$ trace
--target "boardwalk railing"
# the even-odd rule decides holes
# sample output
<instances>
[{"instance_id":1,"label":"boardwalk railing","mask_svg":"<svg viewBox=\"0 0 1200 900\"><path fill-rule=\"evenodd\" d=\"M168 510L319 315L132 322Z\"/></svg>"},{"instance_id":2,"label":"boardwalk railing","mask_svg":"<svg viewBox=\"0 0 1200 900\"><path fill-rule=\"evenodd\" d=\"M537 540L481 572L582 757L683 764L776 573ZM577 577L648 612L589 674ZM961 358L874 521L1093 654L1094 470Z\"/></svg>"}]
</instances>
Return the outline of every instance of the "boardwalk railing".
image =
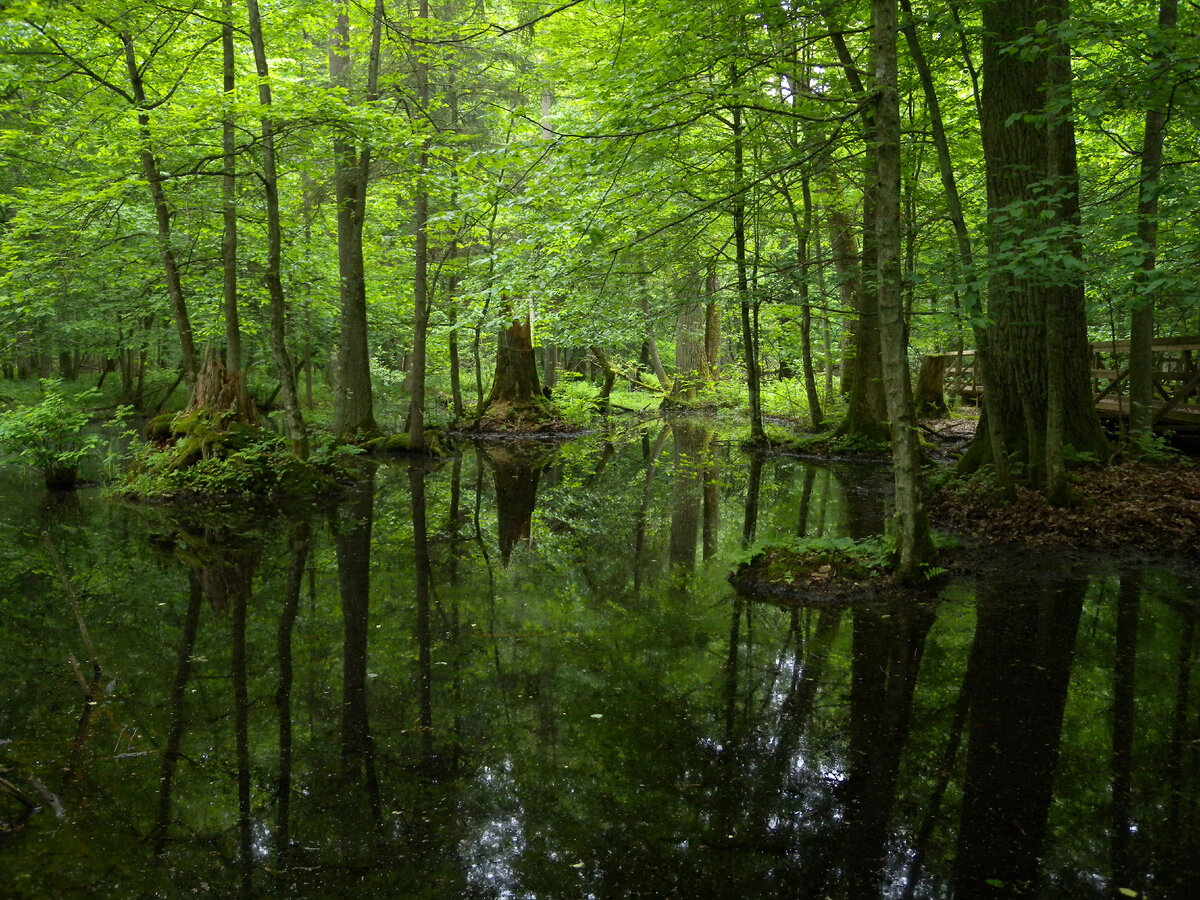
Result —
<instances>
[{"instance_id":1,"label":"boardwalk railing","mask_svg":"<svg viewBox=\"0 0 1200 900\"><path fill-rule=\"evenodd\" d=\"M1157 338L1152 346L1155 369L1154 426L1177 430L1200 431L1200 336ZM1095 341L1089 345L1092 359L1091 375L1097 410L1102 418L1123 419L1128 417L1130 409L1128 394L1128 362L1130 341ZM975 365L974 350L942 355L945 365L945 391L968 399L978 400L983 391Z\"/></svg>"}]
</instances>

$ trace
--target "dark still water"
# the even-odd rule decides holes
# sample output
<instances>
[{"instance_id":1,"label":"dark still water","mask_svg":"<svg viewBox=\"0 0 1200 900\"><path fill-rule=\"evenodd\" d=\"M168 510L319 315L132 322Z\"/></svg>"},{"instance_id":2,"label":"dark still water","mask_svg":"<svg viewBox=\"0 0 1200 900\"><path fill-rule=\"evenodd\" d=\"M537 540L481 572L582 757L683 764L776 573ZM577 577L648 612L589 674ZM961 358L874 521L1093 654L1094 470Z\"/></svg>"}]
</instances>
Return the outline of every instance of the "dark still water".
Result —
<instances>
[{"instance_id":1,"label":"dark still water","mask_svg":"<svg viewBox=\"0 0 1200 900\"><path fill-rule=\"evenodd\" d=\"M1200 880L1200 672L1195 675L1197 592L1184 573L1017 554L945 588L938 602L837 609L786 608L738 599L723 579L748 536L872 534L882 527L888 478L879 468L751 460L695 425L605 443L597 439L529 450L490 445L428 471L386 461L338 504L267 516L248 508L225 514L121 506L88 491L53 501L12 469L0 473L0 897L250 896L443 898L782 897L1194 897ZM96 671L73 608L78 606L99 667Z\"/></svg>"}]
</instances>

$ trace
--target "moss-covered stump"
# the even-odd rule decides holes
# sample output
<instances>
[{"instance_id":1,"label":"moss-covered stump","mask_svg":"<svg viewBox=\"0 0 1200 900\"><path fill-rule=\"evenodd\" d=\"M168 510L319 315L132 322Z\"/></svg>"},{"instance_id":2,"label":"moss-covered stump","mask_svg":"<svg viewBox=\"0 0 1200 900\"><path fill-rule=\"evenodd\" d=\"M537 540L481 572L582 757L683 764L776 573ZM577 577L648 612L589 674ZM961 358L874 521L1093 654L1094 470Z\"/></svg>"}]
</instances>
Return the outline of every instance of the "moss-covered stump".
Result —
<instances>
[{"instance_id":1,"label":"moss-covered stump","mask_svg":"<svg viewBox=\"0 0 1200 900\"><path fill-rule=\"evenodd\" d=\"M528 399L516 401L496 401L487 406L478 418L463 428L465 432L484 435L490 434L503 435L561 435L578 433L578 426L563 419L557 408L550 400L540 397L533 397Z\"/></svg>"},{"instance_id":2,"label":"moss-covered stump","mask_svg":"<svg viewBox=\"0 0 1200 900\"><path fill-rule=\"evenodd\" d=\"M413 450L411 443L411 437L409 433L379 434L354 444L367 452L385 454L414 454L438 457L445 456L454 449L454 442L440 428L426 427L424 437L424 447Z\"/></svg>"},{"instance_id":3,"label":"moss-covered stump","mask_svg":"<svg viewBox=\"0 0 1200 900\"><path fill-rule=\"evenodd\" d=\"M147 444L131 463L115 492L128 499L159 501L195 499L312 497L331 493L355 478L349 455L335 454L317 455L305 461L295 457L286 441L267 429L238 419L236 412L199 408L152 420L146 427Z\"/></svg>"}]
</instances>

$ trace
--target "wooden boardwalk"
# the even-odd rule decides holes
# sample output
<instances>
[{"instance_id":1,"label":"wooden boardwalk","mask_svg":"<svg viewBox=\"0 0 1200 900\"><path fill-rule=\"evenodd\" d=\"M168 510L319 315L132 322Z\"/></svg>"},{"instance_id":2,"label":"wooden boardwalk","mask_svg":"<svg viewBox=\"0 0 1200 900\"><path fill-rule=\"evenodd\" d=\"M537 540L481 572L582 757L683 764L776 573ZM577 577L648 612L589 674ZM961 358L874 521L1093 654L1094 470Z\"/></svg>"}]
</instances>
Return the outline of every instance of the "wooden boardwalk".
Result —
<instances>
[{"instance_id":1,"label":"wooden boardwalk","mask_svg":"<svg viewBox=\"0 0 1200 900\"><path fill-rule=\"evenodd\" d=\"M1200 434L1200 336L1157 338L1152 346L1156 367L1154 410L1154 426L1159 429ZM1130 341L1096 341L1090 344L1093 366L1091 373L1096 408L1102 419L1117 421L1128 419L1130 408L1128 393L1128 359ZM978 399L983 393L974 362L974 350L940 355L945 367L945 390L967 399Z\"/></svg>"}]
</instances>

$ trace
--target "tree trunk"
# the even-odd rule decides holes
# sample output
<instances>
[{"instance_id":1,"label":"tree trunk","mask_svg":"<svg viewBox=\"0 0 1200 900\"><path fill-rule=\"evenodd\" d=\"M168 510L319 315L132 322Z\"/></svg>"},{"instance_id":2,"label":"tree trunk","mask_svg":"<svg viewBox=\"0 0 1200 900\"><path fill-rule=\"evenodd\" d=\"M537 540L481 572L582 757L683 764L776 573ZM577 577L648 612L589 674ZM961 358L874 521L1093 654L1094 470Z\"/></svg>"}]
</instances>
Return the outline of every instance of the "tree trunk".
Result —
<instances>
[{"instance_id":1,"label":"tree trunk","mask_svg":"<svg viewBox=\"0 0 1200 900\"><path fill-rule=\"evenodd\" d=\"M422 139L418 160L418 183L414 206L415 247L413 344L411 373L412 377L409 412L409 447L416 452L423 452L425 445L424 410L426 387L426 350L429 314L428 277L428 200L429 138ZM430 99L428 67L423 50L418 48L416 68L419 108L422 114L428 114ZM419 18L426 21L429 17L428 0L419 0Z\"/></svg>"},{"instance_id":2,"label":"tree trunk","mask_svg":"<svg viewBox=\"0 0 1200 900\"><path fill-rule=\"evenodd\" d=\"M270 340L283 398L285 422L294 455L302 459L308 458L308 442L297 389L296 372L292 365L286 343L286 305L281 278L281 238L278 191L271 105L272 101L268 66L257 0L247 0L250 34L259 82L263 155L263 180L265 192L268 234L268 259L264 277L268 288L270 311Z\"/></svg>"},{"instance_id":3,"label":"tree trunk","mask_svg":"<svg viewBox=\"0 0 1200 900\"><path fill-rule=\"evenodd\" d=\"M971 321L976 347L975 365L983 388L983 405L986 413L988 402L988 385L992 383L986 331L979 323L979 292L976 286L978 281L969 232L965 221L939 102L932 74L918 37L909 0L900 0L908 22L903 32L920 79L930 117L931 134L934 142L948 215L953 225L958 246L961 276L966 285L966 312ZM1007 441L997 416L988 417L984 418L995 422L995 426L987 429L991 459L1002 490L1008 499L1015 500L1015 491L1008 465ZM918 384L917 408L919 413L930 400L923 392L924 368Z\"/></svg>"},{"instance_id":4,"label":"tree trunk","mask_svg":"<svg viewBox=\"0 0 1200 900\"><path fill-rule=\"evenodd\" d=\"M145 180L151 197L156 219L156 234L159 252L164 271L168 296L180 343L183 374L189 388L195 383L199 365L186 300L183 292L179 267L171 243L171 213L164 188L159 162L153 150L151 141L148 105L141 73L136 57L132 35L128 31L120 33L132 95L136 103L140 143L139 154Z\"/></svg>"},{"instance_id":5,"label":"tree trunk","mask_svg":"<svg viewBox=\"0 0 1200 900\"><path fill-rule=\"evenodd\" d=\"M369 355L363 241L367 190L372 150L368 143L356 149L354 141L336 131L333 146L334 179L337 205L337 238L339 281L339 318L340 334L334 395L334 432L339 439L351 439L376 432ZM350 28L347 5L339 7L331 38L329 57L329 74L331 83L349 89L350 47ZM366 92L368 101L375 99L377 92L381 25L383 17L383 1L375 0Z\"/></svg>"},{"instance_id":6,"label":"tree trunk","mask_svg":"<svg viewBox=\"0 0 1200 900\"><path fill-rule=\"evenodd\" d=\"M718 298L720 286L715 260L709 264L706 274L705 292L708 299L705 305L705 355L710 377L715 381L720 360L720 349L722 326L720 304Z\"/></svg>"},{"instance_id":7,"label":"tree trunk","mask_svg":"<svg viewBox=\"0 0 1200 900\"><path fill-rule=\"evenodd\" d=\"M675 380L671 396L672 400L686 402L694 400L702 388L712 380L706 350L706 317L705 306L700 297L703 281L697 272L692 272L685 280L682 288L684 296L677 315L675 335Z\"/></svg>"},{"instance_id":8,"label":"tree trunk","mask_svg":"<svg viewBox=\"0 0 1200 900\"><path fill-rule=\"evenodd\" d=\"M897 0L873 0L873 45L876 80L875 106L877 177L876 204L878 299L881 327L884 385L890 423L895 489L895 510L898 559L895 574L901 581L914 582L921 576L921 566L933 559L934 551L924 504L924 484L912 402L902 298L900 193L901 189L901 128L897 79Z\"/></svg>"},{"instance_id":9,"label":"tree trunk","mask_svg":"<svg viewBox=\"0 0 1200 900\"><path fill-rule=\"evenodd\" d=\"M1138 198L1137 237L1142 252L1141 277L1134 281L1140 295L1135 297L1131 323L1130 377L1130 433L1137 440L1147 440L1152 433L1154 370L1151 348L1153 344L1156 290L1146 286L1153 278L1157 258L1159 177L1162 165L1163 148L1168 112L1161 104L1146 113ZM1178 0L1161 0L1158 23L1161 31L1173 31L1177 23ZM1155 67L1165 66L1168 54L1167 48L1154 54Z\"/></svg>"},{"instance_id":10,"label":"tree trunk","mask_svg":"<svg viewBox=\"0 0 1200 900\"><path fill-rule=\"evenodd\" d=\"M222 243L223 305L225 324L225 369L232 374L241 373L242 354L237 287L237 223L235 122L232 107L235 102L235 50L232 0L223 0L222 47L224 100L229 105L222 117L223 162L222 185L223 234Z\"/></svg>"},{"instance_id":11,"label":"tree trunk","mask_svg":"<svg viewBox=\"0 0 1200 900\"><path fill-rule=\"evenodd\" d=\"M730 65L730 84L735 100L732 110L734 197L732 211L738 298L741 315L742 334L745 357L750 423L750 444L757 445L766 443L761 406L760 374L755 331L752 325L752 305L749 289L746 248L745 184L742 109L736 97L740 81L738 63L735 59Z\"/></svg>"},{"instance_id":12,"label":"tree trunk","mask_svg":"<svg viewBox=\"0 0 1200 900\"><path fill-rule=\"evenodd\" d=\"M865 187L862 202L863 240L859 277L853 307L858 315L854 331L855 353L851 363L847 413L838 430L839 435L858 435L871 440L888 440L889 433L886 421L887 407L883 387L879 313L876 281L875 220L875 128L873 104L863 103L861 110L864 146ZM831 22L831 39L848 82L854 93L865 98L867 94L842 32ZM830 227L853 247L853 239L847 218L843 217L843 223L836 223L831 212ZM835 256L843 257L835 242Z\"/></svg>"},{"instance_id":13,"label":"tree trunk","mask_svg":"<svg viewBox=\"0 0 1200 900\"><path fill-rule=\"evenodd\" d=\"M500 403L520 403L539 402L543 400L531 337L531 326L527 315L523 318L513 318L508 326L501 329L498 335L495 375L492 386L484 406L485 411ZM505 298L505 302L512 313L512 303Z\"/></svg>"},{"instance_id":14,"label":"tree trunk","mask_svg":"<svg viewBox=\"0 0 1200 900\"><path fill-rule=\"evenodd\" d=\"M943 355L926 355L922 359L914 395L914 407L918 416L934 416L946 414L948 410L944 397L944 388L946 361Z\"/></svg>"},{"instance_id":15,"label":"tree trunk","mask_svg":"<svg viewBox=\"0 0 1200 900\"><path fill-rule=\"evenodd\" d=\"M987 416L963 465L968 470L991 460L990 429L1000 427L1009 451L1026 464L1030 484L1046 485L1048 452L1065 443L1104 460L1108 445L1099 424L1091 396L1078 234L1078 186L1073 129L1068 112L1054 109L1050 128L1042 120L1051 94L1069 104L1069 83L1055 85L1055 79L1069 78L1069 70L1056 76L1050 57L1065 58L1065 48L1031 55L1008 52L1016 40L1038 38L1047 10L1056 15L1049 33L1066 17L1065 1L1048 5L1037 0L1016 0L1001 7L984 5L983 105L982 134L987 173L991 266L988 282L989 322L986 332L988 371L994 384L988 389ZM1045 190L1048 178L1054 178L1049 195Z\"/></svg>"},{"instance_id":16,"label":"tree trunk","mask_svg":"<svg viewBox=\"0 0 1200 900\"><path fill-rule=\"evenodd\" d=\"M668 392L673 391L672 381L665 371L661 362L650 318L648 301L644 294L641 294L641 303L646 332L646 345L651 365L662 389Z\"/></svg>"}]
</instances>

